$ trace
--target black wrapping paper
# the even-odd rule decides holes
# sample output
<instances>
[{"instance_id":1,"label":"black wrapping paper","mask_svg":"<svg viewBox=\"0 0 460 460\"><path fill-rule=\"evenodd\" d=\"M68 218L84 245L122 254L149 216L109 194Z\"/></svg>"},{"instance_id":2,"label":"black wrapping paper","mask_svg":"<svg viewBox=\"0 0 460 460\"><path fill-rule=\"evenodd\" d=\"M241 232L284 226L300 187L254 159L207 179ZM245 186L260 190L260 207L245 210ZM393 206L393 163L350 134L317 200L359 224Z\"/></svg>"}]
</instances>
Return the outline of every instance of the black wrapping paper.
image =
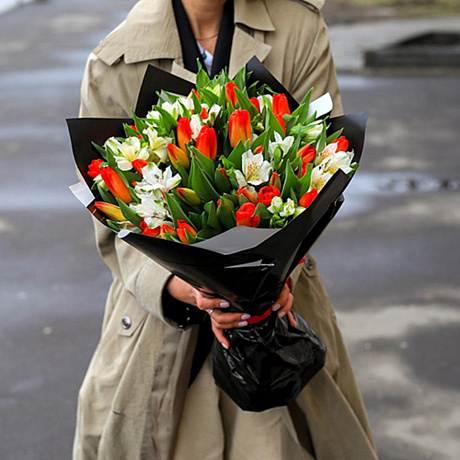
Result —
<instances>
[{"instance_id":1,"label":"black wrapping paper","mask_svg":"<svg viewBox=\"0 0 460 460\"><path fill-rule=\"evenodd\" d=\"M211 239L190 246L127 231L119 232L119 237L173 273L199 289L230 301L232 307L227 311L243 311L253 315L260 315L273 305L292 271L332 219L343 202L342 193L352 179L339 169L306 211L281 229L261 229L237 226ZM282 405L295 398L308 381L321 369L325 360L325 346L303 319L295 313L296 328L288 324L287 318L280 319L273 314L257 324L226 331L232 347L226 351L216 340L213 349L214 376L217 384L244 410L259 411ZM87 173L88 165L98 156L90 141L103 144L108 137L123 135L122 123L132 123L126 119L69 119L68 123L75 160L81 174L88 185L93 183ZM137 104L137 114L143 116L157 102L156 91L163 90L186 95L194 87L191 83L151 66L146 73ZM359 162L363 148L365 126L368 114L360 113L330 119L330 134L341 127L355 153L354 161ZM285 93L293 110L298 104L260 62L253 58L248 65L254 79L267 84L276 91ZM93 207L96 199L86 207L99 220L106 225L105 216Z\"/></svg>"}]
</instances>

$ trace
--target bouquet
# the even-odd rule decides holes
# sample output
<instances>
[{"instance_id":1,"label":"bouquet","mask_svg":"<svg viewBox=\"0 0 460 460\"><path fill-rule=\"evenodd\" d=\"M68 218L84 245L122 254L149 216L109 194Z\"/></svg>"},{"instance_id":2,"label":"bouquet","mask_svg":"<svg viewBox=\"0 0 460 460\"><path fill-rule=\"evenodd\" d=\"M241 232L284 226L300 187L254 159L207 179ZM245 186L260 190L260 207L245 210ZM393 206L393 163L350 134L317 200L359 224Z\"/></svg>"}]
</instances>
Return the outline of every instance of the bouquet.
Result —
<instances>
[{"instance_id":1,"label":"bouquet","mask_svg":"<svg viewBox=\"0 0 460 460\"><path fill-rule=\"evenodd\" d=\"M299 105L257 60L253 59L232 79L224 72L212 79L200 68L195 85L151 67L146 74L135 112L131 120L81 119L68 121L77 165L92 193L85 204L94 215L126 241L196 287L228 299L234 310L252 313L252 325L227 332L232 345L229 351L214 345L214 374L216 381L244 410L262 410L286 403L297 395L308 381L324 364L325 346L303 319L296 315L296 328L269 312L289 275L331 219L343 201L341 194L357 167L363 144L365 114L330 119L320 116L310 102L311 90Z\"/></svg>"}]
</instances>

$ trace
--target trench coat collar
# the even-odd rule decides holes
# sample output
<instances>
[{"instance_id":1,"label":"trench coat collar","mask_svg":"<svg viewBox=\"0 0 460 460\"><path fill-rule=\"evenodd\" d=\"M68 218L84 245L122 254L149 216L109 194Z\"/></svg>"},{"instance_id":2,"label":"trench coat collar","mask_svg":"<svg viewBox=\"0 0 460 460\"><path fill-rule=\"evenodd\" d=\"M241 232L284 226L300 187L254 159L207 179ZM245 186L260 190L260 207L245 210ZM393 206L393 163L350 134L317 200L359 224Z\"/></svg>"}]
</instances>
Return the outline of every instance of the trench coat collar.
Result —
<instances>
[{"instance_id":1,"label":"trench coat collar","mask_svg":"<svg viewBox=\"0 0 460 460\"><path fill-rule=\"evenodd\" d=\"M173 72L189 79L192 73L184 69L180 41L176 24L171 0L142 0L136 4L127 17L124 27L124 44L123 48L124 60L128 64L159 59L170 59L174 61ZM269 32L275 30L264 2L260 1L234 0L235 8L235 31L231 48L238 51L232 53L229 68L230 76L235 73L255 54L262 62L272 48L253 36L247 30L253 30L263 32ZM107 59L113 63L121 56L120 49L118 49L118 56L110 56L109 49L104 49Z\"/></svg>"}]
</instances>

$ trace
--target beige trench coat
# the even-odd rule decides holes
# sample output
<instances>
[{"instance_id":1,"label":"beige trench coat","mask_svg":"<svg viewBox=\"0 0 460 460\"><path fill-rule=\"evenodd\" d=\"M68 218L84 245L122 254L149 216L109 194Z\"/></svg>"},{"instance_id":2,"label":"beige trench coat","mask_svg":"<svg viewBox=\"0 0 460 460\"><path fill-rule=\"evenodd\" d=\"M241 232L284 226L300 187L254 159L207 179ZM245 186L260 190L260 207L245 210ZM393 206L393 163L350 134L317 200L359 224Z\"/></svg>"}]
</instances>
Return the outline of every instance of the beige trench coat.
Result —
<instances>
[{"instance_id":1,"label":"beige trench coat","mask_svg":"<svg viewBox=\"0 0 460 460\"><path fill-rule=\"evenodd\" d=\"M101 338L80 390L73 459L135 460L140 459L169 460L172 456L186 394L191 361L197 335L197 325L183 331L163 315L161 292L170 274L96 222L96 239L101 256L112 271L113 281L108 296ZM295 271L292 277L295 300L294 309L307 319L328 347L326 367L315 377L289 409L305 458L363 460L376 458L368 422L331 304L312 259L308 258L306 263ZM319 12L322 0L300 1L282 0L235 0L235 28L229 72L233 74L255 54L298 100L313 86L316 98L329 90L335 102L335 114L342 111L325 25ZM82 85L81 117L127 117L135 105L139 88L148 64L153 64L185 78L193 79L193 75L182 67L181 47L170 0L141 0L132 10L125 21L97 46L89 58ZM126 329L126 322L125 317L129 318L130 326ZM271 460L282 460L274 454Z\"/></svg>"}]
</instances>

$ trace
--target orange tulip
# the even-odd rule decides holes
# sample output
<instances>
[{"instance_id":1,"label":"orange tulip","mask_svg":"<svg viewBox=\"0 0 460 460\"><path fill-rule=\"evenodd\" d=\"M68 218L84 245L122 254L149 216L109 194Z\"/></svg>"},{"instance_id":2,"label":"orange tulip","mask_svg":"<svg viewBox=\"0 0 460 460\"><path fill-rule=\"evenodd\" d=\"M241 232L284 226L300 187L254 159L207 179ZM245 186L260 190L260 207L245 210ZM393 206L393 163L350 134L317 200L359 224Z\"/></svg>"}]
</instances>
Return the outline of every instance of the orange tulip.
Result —
<instances>
[{"instance_id":1,"label":"orange tulip","mask_svg":"<svg viewBox=\"0 0 460 460\"><path fill-rule=\"evenodd\" d=\"M190 159L187 152L181 149L175 145L170 142L167 147L168 153L169 158L174 167L177 169L178 162L186 169L188 169L190 165Z\"/></svg>"},{"instance_id":2,"label":"orange tulip","mask_svg":"<svg viewBox=\"0 0 460 460\"><path fill-rule=\"evenodd\" d=\"M305 208L308 208L318 194L318 190L316 189L312 189L311 191L306 193L301 197L299 201L299 205Z\"/></svg>"},{"instance_id":3,"label":"orange tulip","mask_svg":"<svg viewBox=\"0 0 460 460\"><path fill-rule=\"evenodd\" d=\"M164 239L166 239L166 234L171 234L175 236L177 236L175 229L170 226L166 224L162 224L160 228L160 237Z\"/></svg>"},{"instance_id":4,"label":"orange tulip","mask_svg":"<svg viewBox=\"0 0 460 460\"><path fill-rule=\"evenodd\" d=\"M206 125L201 128L197 138L195 147L204 155L209 158L213 160L216 158L217 152L217 137L214 129Z\"/></svg>"},{"instance_id":5,"label":"orange tulip","mask_svg":"<svg viewBox=\"0 0 460 460\"><path fill-rule=\"evenodd\" d=\"M226 91L227 101L232 103L234 108L235 106L236 108L237 101L237 97L234 90L235 86L237 89L238 87L235 83L231 82L228 82L226 85Z\"/></svg>"},{"instance_id":6,"label":"orange tulip","mask_svg":"<svg viewBox=\"0 0 460 460\"><path fill-rule=\"evenodd\" d=\"M237 195L240 200L241 200L240 196L243 195L248 201L253 203L256 204L258 203L258 197L257 192L254 190L256 189L250 190L246 188L239 188L237 191Z\"/></svg>"},{"instance_id":7,"label":"orange tulip","mask_svg":"<svg viewBox=\"0 0 460 460\"><path fill-rule=\"evenodd\" d=\"M122 213L120 207L117 206L109 203L103 202L99 202L99 201L94 203L94 206L112 220L116 221L117 222L121 222L126 221L126 219Z\"/></svg>"},{"instance_id":8,"label":"orange tulip","mask_svg":"<svg viewBox=\"0 0 460 460\"><path fill-rule=\"evenodd\" d=\"M237 145L240 140L244 143L248 140L252 139L252 128L251 123L250 116L248 111L239 109L234 111L229 118L229 133L230 143L233 148Z\"/></svg>"},{"instance_id":9,"label":"orange tulip","mask_svg":"<svg viewBox=\"0 0 460 460\"><path fill-rule=\"evenodd\" d=\"M182 243L185 244L189 244L186 233L186 230L191 236L195 237L197 234L196 230L187 223L186 221L182 220L178 220L177 222L178 224L177 235Z\"/></svg>"},{"instance_id":10,"label":"orange tulip","mask_svg":"<svg viewBox=\"0 0 460 460\"><path fill-rule=\"evenodd\" d=\"M126 203L130 203L132 200L132 198L129 190L120 176L116 171L109 167L106 167L101 169L101 176L103 180L110 190L115 197Z\"/></svg>"},{"instance_id":11,"label":"orange tulip","mask_svg":"<svg viewBox=\"0 0 460 460\"><path fill-rule=\"evenodd\" d=\"M289 114L291 113L288 102L287 97L283 94L275 94L274 93L273 98L272 110L275 115L280 115Z\"/></svg>"},{"instance_id":12,"label":"orange tulip","mask_svg":"<svg viewBox=\"0 0 460 460\"><path fill-rule=\"evenodd\" d=\"M253 215L255 211L256 206L252 203L244 203L239 209L236 213L236 221L238 226L258 227L260 221L260 217L256 215L256 216Z\"/></svg>"},{"instance_id":13,"label":"orange tulip","mask_svg":"<svg viewBox=\"0 0 460 460\"><path fill-rule=\"evenodd\" d=\"M278 173L277 172L273 172L270 178L269 183L270 186L274 186L279 189L281 189L281 180Z\"/></svg>"},{"instance_id":14,"label":"orange tulip","mask_svg":"<svg viewBox=\"0 0 460 460\"><path fill-rule=\"evenodd\" d=\"M193 133L190 125L190 121L187 117L182 117L178 119L177 132L177 139L179 146L181 150L186 151L185 144L189 143L191 139Z\"/></svg>"},{"instance_id":15,"label":"orange tulip","mask_svg":"<svg viewBox=\"0 0 460 460\"><path fill-rule=\"evenodd\" d=\"M345 152L347 151L349 144L349 142L345 136L340 136L337 140L332 143L338 144L337 145L337 151L340 152L344 151Z\"/></svg>"},{"instance_id":16,"label":"orange tulip","mask_svg":"<svg viewBox=\"0 0 460 460\"><path fill-rule=\"evenodd\" d=\"M303 147L297 152L297 156L301 156L303 165L305 163L310 163L314 161L316 156L316 148L310 144L307 144L307 145Z\"/></svg>"}]
</instances>

